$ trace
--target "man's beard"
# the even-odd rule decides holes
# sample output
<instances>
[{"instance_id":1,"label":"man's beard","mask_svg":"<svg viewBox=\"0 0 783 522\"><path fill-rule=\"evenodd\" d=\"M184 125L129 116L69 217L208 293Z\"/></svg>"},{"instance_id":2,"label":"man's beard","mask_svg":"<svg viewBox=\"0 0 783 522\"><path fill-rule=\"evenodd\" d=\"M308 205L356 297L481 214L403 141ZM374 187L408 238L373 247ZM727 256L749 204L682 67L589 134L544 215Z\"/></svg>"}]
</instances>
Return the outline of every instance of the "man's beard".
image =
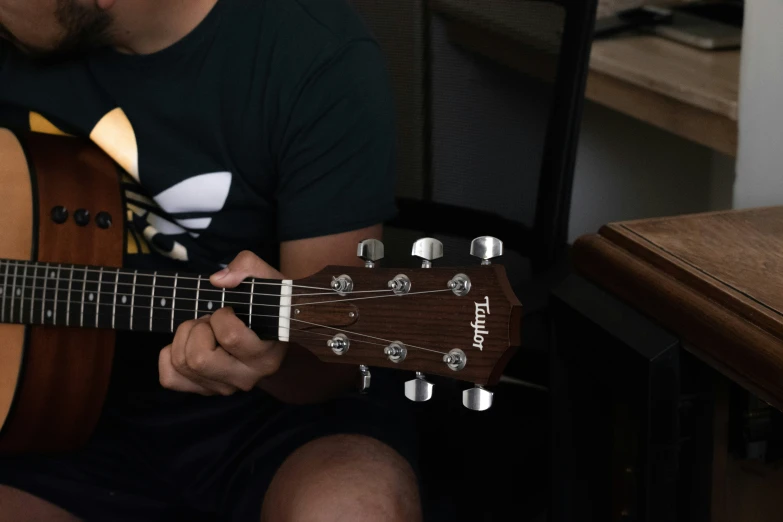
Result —
<instances>
[{"instance_id":1,"label":"man's beard","mask_svg":"<svg viewBox=\"0 0 783 522\"><path fill-rule=\"evenodd\" d=\"M112 19L108 13L97 8L84 6L75 0L57 0L56 19L63 29L63 37L54 49L41 49L29 48L24 49L30 57L40 62L58 62L80 58L94 50L110 44L111 37L110 30Z\"/></svg>"}]
</instances>

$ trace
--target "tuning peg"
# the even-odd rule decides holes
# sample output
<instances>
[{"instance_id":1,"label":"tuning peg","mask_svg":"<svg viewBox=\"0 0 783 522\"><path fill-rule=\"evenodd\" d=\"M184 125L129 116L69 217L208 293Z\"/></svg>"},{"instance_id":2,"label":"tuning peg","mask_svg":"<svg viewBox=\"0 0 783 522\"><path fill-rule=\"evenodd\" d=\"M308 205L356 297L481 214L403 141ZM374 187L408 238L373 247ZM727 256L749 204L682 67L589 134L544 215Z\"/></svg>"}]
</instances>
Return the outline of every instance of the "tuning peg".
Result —
<instances>
[{"instance_id":1,"label":"tuning peg","mask_svg":"<svg viewBox=\"0 0 783 522\"><path fill-rule=\"evenodd\" d=\"M424 376L421 372L416 372L416 378L406 382L405 385L405 394L408 399L415 402L422 402L430 400L432 396L434 385L426 380Z\"/></svg>"},{"instance_id":2,"label":"tuning peg","mask_svg":"<svg viewBox=\"0 0 783 522\"><path fill-rule=\"evenodd\" d=\"M414 242L412 249L412 256L418 257L422 259L422 268L429 268L433 265L431 262L442 257L443 255L443 244L439 240L432 238L423 238Z\"/></svg>"},{"instance_id":3,"label":"tuning peg","mask_svg":"<svg viewBox=\"0 0 783 522\"><path fill-rule=\"evenodd\" d=\"M376 239L367 239L359 242L357 250L357 256L365 261L365 267L370 268L375 267L375 263L384 257L384 246L382 242Z\"/></svg>"},{"instance_id":4,"label":"tuning peg","mask_svg":"<svg viewBox=\"0 0 783 522\"><path fill-rule=\"evenodd\" d=\"M366 365L360 365L359 369L360 371L360 378L359 389L360 393L366 393L370 387L371 381L371 373L369 369Z\"/></svg>"},{"instance_id":5,"label":"tuning peg","mask_svg":"<svg viewBox=\"0 0 783 522\"><path fill-rule=\"evenodd\" d=\"M503 256L503 242L495 237L487 236L476 237L472 242L470 251L471 255L482 259L481 265L489 265L492 258Z\"/></svg>"},{"instance_id":6,"label":"tuning peg","mask_svg":"<svg viewBox=\"0 0 783 522\"><path fill-rule=\"evenodd\" d=\"M488 409L492 406L493 398L493 392L487 391L481 386L477 385L476 387L463 391L463 405L467 408L474 411L484 411Z\"/></svg>"}]
</instances>

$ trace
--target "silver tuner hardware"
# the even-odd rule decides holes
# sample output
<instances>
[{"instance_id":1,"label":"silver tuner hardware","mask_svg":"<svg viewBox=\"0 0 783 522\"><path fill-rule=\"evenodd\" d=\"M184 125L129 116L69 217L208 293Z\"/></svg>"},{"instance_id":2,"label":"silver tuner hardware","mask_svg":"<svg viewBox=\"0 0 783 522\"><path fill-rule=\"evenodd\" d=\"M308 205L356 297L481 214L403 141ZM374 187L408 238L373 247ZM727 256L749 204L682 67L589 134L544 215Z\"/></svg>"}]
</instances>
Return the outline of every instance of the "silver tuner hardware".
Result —
<instances>
[{"instance_id":1,"label":"silver tuner hardware","mask_svg":"<svg viewBox=\"0 0 783 522\"><path fill-rule=\"evenodd\" d=\"M473 411L483 411L487 410L492 406L493 400L493 392L486 390L478 384L476 387L469 389L463 391L463 406Z\"/></svg>"},{"instance_id":2,"label":"silver tuner hardware","mask_svg":"<svg viewBox=\"0 0 783 522\"><path fill-rule=\"evenodd\" d=\"M394 341L384 349L384 353L388 358L391 362L398 363L404 361L407 355L407 350L403 343L398 341Z\"/></svg>"},{"instance_id":3,"label":"silver tuner hardware","mask_svg":"<svg viewBox=\"0 0 783 522\"><path fill-rule=\"evenodd\" d=\"M344 274L337 277L332 277L331 288L340 295L344 296L349 293L353 290L353 282L350 276Z\"/></svg>"},{"instance_id":4,"label":"silver tuner hardware","mask_svg":"<svg viewBox=\"0 0 783 522\"><path fill-rule=\"evenodd\" d=\"M359 242L357 250L357 256L365 261L365 266L368 268L373 268L376 262L380 260L384 257L384 246L382 242L376 239L367 239Z\"/></svg>"},{"instance_id":5,"label":"silver tuner hardware","mask_svg":"<svg viewBox=\"0 0 783 522\"><path fill-rule=\"evenodd\" d=\"M443 244L439 240L432 238L423 238L414 242L412 249L412 256L418 257L422 259L422 268L431 268L433 261L442 257L443 257Z\"/></svg>"},{"instance_id":6,"label":"silver tuner hardware","mask_svg":"<svg viewBox=\"0 0 783 522\"><path fill-rule=\"evenodd\" d=\"M327 346L337 355L341 355L345 354L348 350L350 346L350 341L346 335L339 333L331 339L327 341Z\"/></svg>"},{"instance_id":7,"label":"silver tuner hardware","mask_svg":"<svg viewBox=\"0 0 783 522\"><path fill-rule=\"evenodd\" d=\"M411 288L411 282L409 278L404 274L398 274L395 278L388 282L388 287L391 288L394 294L399 295L407 294Z\"/></svg>"},{"instance_id":8,"label":"silver tuner hardware","mask_svg":"<svg viewBox=\"0 0 783 522\"><path fill-rule=\"evenodd\" d=\"M474 239L471 244L470 254L474 256L480 258L482 265L489 265L491 259L502 256L503 254L503 242L495 237L487 236L483 236Z\"/></svg>"},{"instance_id":9,"label":"silver tuner hardware","mask_svg":"<svg viewBox=\"0 0 783 522\"><path fill-rule=\"evenodd\" d=\"M410 400L416 402L422 402L430 400L432 396L434 385L426 380L424 376L421 372L416 372L416 377L413 379L405 383L405 396Z\"/></svg>"},{"instance_id":10,"label":"silver tuner hardware","mask_svg":"<svg viewBox=\"0 0 783 522\"><path fill-rule=\"evenodd\" d=\"M369 369L366 365L360 365L359 369L360 371L360 379L359 390L362 394L369 390L371 382L371 373Z\"/></svg>"},{"instance_id":11,"label":"silver tuner hardware","mask_svg":"<svg viewBox=\"0 0 783 522\"><path fill-rule=\"evenodd\" d=\"M443 360L451 370L455 371L459 371L465 368L467 360L465 353L459 349L452 349L448 354L444 355Z\"/></svg>"},{"instance_id":12,"label":"silver tuner hardware","mask_svg":"<svg viewBox=\"0 0 783 522\"><path fill-rule=\"evenodd\" d=\"M463 296L467 295L470 291L471 287L471 282L468 276L461 273L456 275L448 282L447 287L451 289L455 295L459 296Z\"/></svg>"}]
</instances>

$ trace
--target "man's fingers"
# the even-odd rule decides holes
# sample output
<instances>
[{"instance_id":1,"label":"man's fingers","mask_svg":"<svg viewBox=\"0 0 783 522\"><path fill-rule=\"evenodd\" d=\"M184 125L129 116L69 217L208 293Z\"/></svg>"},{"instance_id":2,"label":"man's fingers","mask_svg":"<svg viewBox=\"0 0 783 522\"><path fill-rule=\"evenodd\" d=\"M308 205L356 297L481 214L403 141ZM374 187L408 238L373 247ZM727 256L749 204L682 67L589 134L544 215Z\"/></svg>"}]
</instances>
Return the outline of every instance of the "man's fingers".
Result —
<instances>
[{"instance_id":1,"label":"man's fingers","mask_svg":"<svg viewBox=\"0 0 783 522\"><path fill-rule=\"evenodd\" d=\"M210 324L204 322L195 325L191 332L186 348L186 359L189 370L194 373L199 383L208 387L224 385L249 391L261 376L255 371L217 345L217 340Z\"/></svg>"},{"instance_id":2,"label":"man's fingers","mask_svg":"<svg viewBox=\"0 0 783 522\"><path fill-rule=\"evenodd\" d=\"M272 267L253 253L248 251L243 251L224 269L214 274L210 278L210 283L216 287L225 288L234 288L247 278L251 277L263 279L284 279L281 273Z\"/></svg>"},{"instance_id":3,"label":"man's fingers","mask_svg":"<svg viewBox=\"0 0 783 522\"><path fill-rule=\"evenodd\" d=\"M265 375L273 374L278 368L280 361L276 359L274 351L275 342L269 341L263 341L236 316L232 308L223 308L210 317L210 324L218 345L231 355Z\"/></svg>"},{"instance_id":4,"label":"man's fingers","mask_svg":"<svg viewBox=\"0 0 783 522\"><path fill-rule=\"evenodd\" d=\"M162 386L167 389L184 392L194 393L207 396L216 395L217 392L200 385L179 373L172 363L172 346L167 346L159 353L159 379Z\"/></svg>"}]
</instances>

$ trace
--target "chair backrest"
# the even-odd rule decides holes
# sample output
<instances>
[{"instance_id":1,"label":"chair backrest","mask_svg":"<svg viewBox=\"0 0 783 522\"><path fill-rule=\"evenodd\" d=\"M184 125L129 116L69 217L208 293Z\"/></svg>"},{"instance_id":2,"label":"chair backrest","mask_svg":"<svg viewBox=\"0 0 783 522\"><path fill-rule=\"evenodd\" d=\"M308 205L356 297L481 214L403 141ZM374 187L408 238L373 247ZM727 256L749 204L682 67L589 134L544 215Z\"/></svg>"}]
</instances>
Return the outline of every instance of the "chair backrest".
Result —
<instances>
[{"instance_id":1,"label":"chair backrest","mask_svg":"<svg viewBox=\"0 0 783 522\"><path fill-rule=\"evenodd\" d=\"M387 229L386 250L388 263L415 263L409 258L411 242L424 234L444 241L446 264L467 264L478 261L468 255L470 239L479 235L494 235L505 241L508 259L504 260L513 281L527 278L531 262L535 271L545 270L557 261L566 244L575 155L596 5L596 0L409 0L391 3L378 0L351 0L365 17L384 48L392 70L399 119L398 184L400 215Z\"/></svg>"}]
</instances>

